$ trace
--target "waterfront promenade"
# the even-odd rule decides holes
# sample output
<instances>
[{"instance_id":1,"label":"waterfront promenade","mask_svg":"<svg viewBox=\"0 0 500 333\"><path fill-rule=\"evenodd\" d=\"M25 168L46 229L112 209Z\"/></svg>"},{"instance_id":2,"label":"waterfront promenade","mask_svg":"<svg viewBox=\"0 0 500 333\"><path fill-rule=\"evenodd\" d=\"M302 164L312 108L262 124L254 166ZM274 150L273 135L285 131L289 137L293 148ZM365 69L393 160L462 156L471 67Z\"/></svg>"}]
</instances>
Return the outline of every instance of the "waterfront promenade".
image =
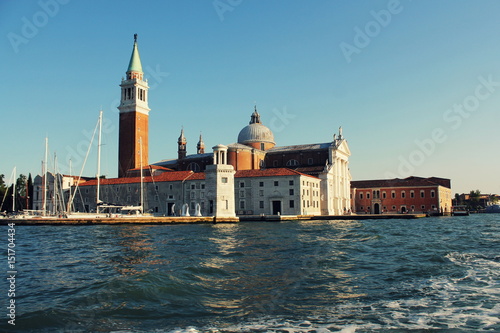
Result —
<instances>
[{"instance_id":1,"label":"waterfront promenade","mask_svg":"<svg viewBox=\"0 0 500 333\"><path fill-rule=\"evenodd\" d=\"M297 215L250 215L233 218L201 217L178 217L174 216L160 217L146 216L130 218L128 217L104 218L97 217L77 218L50 218L4 219L0 219L0 225L6 225L13 222L17 225L88 225L105 224L109 225L128 224L190 224L213 223L230 223L260 221L277 222L283 221L306 220L354 220L377 219L414 219L426 217L426 214L362 214L360 215Z\"/></svg>"}]
</instances>

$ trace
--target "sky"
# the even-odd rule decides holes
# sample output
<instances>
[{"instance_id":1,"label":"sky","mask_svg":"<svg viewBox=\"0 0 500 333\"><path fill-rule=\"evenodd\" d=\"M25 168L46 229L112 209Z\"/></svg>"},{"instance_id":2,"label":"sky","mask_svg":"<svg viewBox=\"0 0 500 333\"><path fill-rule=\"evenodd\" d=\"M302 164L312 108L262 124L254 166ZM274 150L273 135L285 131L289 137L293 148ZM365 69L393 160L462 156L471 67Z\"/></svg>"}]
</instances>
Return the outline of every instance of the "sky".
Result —
<instances>
[{"instance_id":1,"label":"sky","mask_svg":"<svg viewBox=\"0 0 500 333\"><path fill-rule=\"evenodd\" d=\"M273 131L277 145L330 142L341 126L351 151L350 168L353 180L435 176L451 179L453 194L479 189L483 193L500 193L500 159L499 148L500 116L500 2L495 0L388 1L278 0L269 1L231 0L102 1L53 0L27 1L4 0L0 2L0 61L3 78L0 84L2 100L1 123L3 138L0 148L0 171L8 182L14 168L18 174L40 174L45 152L45 137L49 143L49 169L79 175L101 108L104 116L101 175L117 177L119 84L127 69L133 45L133 35L137 33L142 66L149 83L149 163L177 157L177 139L183 126L186 135L188 154L195 153L200 132L207 147L236 142L239 131L248 124L255 105L263 123ZM88 176L96 175L96 154L95 143L82 174Z\"/></svg>"}]
</instances>

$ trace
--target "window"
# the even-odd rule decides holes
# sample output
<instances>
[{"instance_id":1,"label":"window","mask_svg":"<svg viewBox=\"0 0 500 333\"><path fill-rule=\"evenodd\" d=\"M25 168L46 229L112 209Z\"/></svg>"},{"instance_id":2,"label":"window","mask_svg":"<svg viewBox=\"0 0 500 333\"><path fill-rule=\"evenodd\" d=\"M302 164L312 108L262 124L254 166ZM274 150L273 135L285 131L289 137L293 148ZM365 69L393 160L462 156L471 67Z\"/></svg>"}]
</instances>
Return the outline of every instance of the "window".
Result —
<instances>
[{"instance_id":1,"label":"window","mask_svg":"<svg viewBox=\"0 0 500 333\"><path fill-rule=\"evenodd\" d=\"M245 196L245 192L246 191L242 190L240 192L240 198L244 198Z\"/></svg>"},{"instance_id":2,"label":"window","mask_svg":"<svg viewBox=\"0 0 500 333\"><path fill-rule=\"evenodd\" d=\"M392 210L396 210L396 206L394 204L392 207Z\"/></svg>"},{"instance_id":3,"label":"window","mask_svg":"<svg viewBox=\"0 0 500 333\"><path fill-rule=\"evenodd\" d=\"M421 208L423 212L425 209L425 205L422 205Z\"/></svg>"},{"instance_id":4,"label":"window","mask_svg":"<svg viewBox=\"0 0 500 333\"><path fill-rule=\"evenodd\" d=\"M294 181L293 180L289 180L289 185L292 186L294 185Z\"/></svg>"},{"instance_id":5,"label":"window","mask_svg":"<svg viewBox=\"0 0 500 333\"><path fill-rule=\"evenodd\" d=\"M205 197L204 192L201 192L200 194L200 198L204 198Z\"/></svg>"},{"instance_id":6,"label":"window","mask_svg":"<svg viewBox=\"0 0 500 333\"><path fill-rule=\"evenodd\" d=\"M370 199L370 194L368 191L366 194L366 198L369 199Z\"/></svg>"},{"instance_id":7,"label":"window","mask_svg":"<svg viewBox=\"0 0 500 333\"><path fill-rule=\"evenodd\" d=\"M431 190L431 198L434 198L435 196L435 191L433 190Z\"/></svg>"},{"instance_id":8,"label":"window","mask_svg":"<svg viewBox=\"0 0 500 333\"><path fill-rule=\"evenodd\" d=\"M420 197L423 198L425 197L425 193L422 189L420 192Z\"/></svg>"},{"instance_id":9,"label":"window","mask_svg":"<svg viewBox=\"0 0 500 333\"><path fill-rule=\"evenodd\" d=\"M191 202L190 204L191 210L194 210L195 208L195 202Z\"/></svg>"},{"instance_id":10,"label":"window","mask_svg":"<svg viewBox=\"0 0 500 333\"><path fill-rule=\"evenodd\" d=\"M260 150L265 150L265 144L264 143L260 143Z\"/></svg>"},{"instance_id":11,"label":"window","mask_svg":"<svg viewBox=\"0 0 500 333\"><path fill-rule=\"evenodd\" d=\"M286 166L298 166L299 164L299 162L298 161L294 159L291 159L287 161Z\"/></svg>"},{"instance_id":12,"label":"window","mask_svg":"<svg viewBox=\"0 0 500 333\"><path fill-rule=\"evenodd\" d=\"M205 185L203 182L201 185L201 189L205 189Z\"/></svg>"},{"instance_id":13,"label":"window","mask_svg":"<svg viewBox=\"0 0 500 333\"><path fill-rule=\"evenodd\" d=\"M160 190L159 189L158 185L156 185L155 188L156 191Z\"/></svg>"},{"instance_id":14,"label":"window","mask_svg":"<svg viewBox=\"0 0 500 333\"><path fill-rule=\"evenodd\" d=\"M289 206L290 208L294 208L294 200L290 200L289 202Z\"/></svg>"},{"instance_id":15,"label":"window","mask_svg":"<svg viewBox=\"0 0 500 333\"><path fill-rule=\"evenodd\" d=\"M157 195L155 195L155 199L153 200L158 201L159 201L159 196Z\"/></svg>"},{"instance_id":16,"label":"window","mask_svg":"<svg viewBox=\"0 0 500 333\"><path fill-rule=\"evenodd\" d=\"M263 190L259 190L259 196L264 196L264 191Z\"/></svg>"},{"instance_id":17,"label":"window","mask_svg":"<svg viewBox=\"0 0 500 333\"><path fill-rule=\"evenodd\" d=\"M363 199L363 193L360 193L359 196L360 199Z\"/></svg>"},{"instance_id":18,"label":"window","mask_svg":"<svg viewBox=\"0 0 500 333\"><path fill-rule=\"evenodd\" d=\"M241 200L243 201L240 201L240 209L245 209L245 201Z\"/></svg>"},{"instance_id":19,"label":"window","mask_svg":"<svg viewBox=\"0 0 500 333\"><path fill-rule=\"evenodd\" d=\"M264 187L264 182L259 182L259 187Z\"/></svg>"},{"instance_id":20,"label":"window","mask_svg":"<svg viewBox=\"0 0 500 333\"><path fill-rule=\"evenodd\" d=\"M191 184L191 189L195 189L195 184Z\"/></svg>"},{"instance_id":21,"label":"window","mask_svg":"<svg viewBox=\"0 0 500 333\"><path fill-rule=\"evenodd\" d=\"M279 186L279 181L274 181L274 186Z\"/></svg>"},{"instance_id":22,"label":"window","mask_svg":"<svg viewBox=\"0 0 500 333\"><path fill-rule=\"evenodd\" d=\"M312 165L314 161L313 158L308 158L308 165Z\"/></svg>"},{"instance_id":23,"label":"window","mask_svg":"<svg viewBox=\"0 0 500 333\"><path fill-rule=\"evenodd\" d=\"M363 210L365 208L362 206L360 206L360 210Z\"/></svg>"},{"instance_id":24,"label":"window","mask_svg":"<svg viewBox=\"0 0 500 333\"><path fill-rule=\"evenodd\" d=\"M382 198L385 199L386 199L387 195L386 197L386 192L382 192Z\"/></svg>"},{"instance_id":25,"label":"window","mask_svg":"<svg viewBox=\"0 0 500 333\"><path fill-rule=\"evenodd\" d=\"M171 183L169 186L169 190L172 190L173 189L173 185Z\"/></svg>"},{"instance_id":26,"label":"window","mask_svg":"<svg viewBox=\"0 0 500 333\"><path fill-rule=\"evenodd\" d=\"M222 183L227 183L228 182L228 178L226 177L222 177L221 180Z\"/></svg>"},{"instance_id":27,"label":"window","mask_svg":"<svg viewBox=\"0 0 500 333\"><path fill-rule=\"evenodd\" d=\"M172 195L168 195L168 200L174 200L174 196Z\"/></svg>"},{"instance_id":28,"label":"window","mask_svg":"<svg viewBox=\"0 0 500 333\"><path fill-rule=\"evenodd\" d=\"M263 209L264 207L264 201L260 201L259 204L259 208Z\"/></svg>"},{"instance_id":29,"label":"window","mask_svg":"<svg viewBox=\"0 0 500 333\"><path fill-rule=\"evenodd\" d=\"M415 208L415 206L413 205L411 205L411 209L414 210Z\"/></svg>"},{"instance_id":30,"label":"window","mask_svg":"<svg viewBox=\"0 0 500 333\"><path fill-rule=\"evenodd\" d=\"M391 196L393 199L396 198L396 195L395 191L392 191L391 194Z\"/></svg>"},{"instance_id":31,"label":"window","mask_svg":"<svg viewBox=\"0 0 500 333\"><path fill-rule=\"evenodd\" d=\"M413 190L411 190L410 193L410 198L414 198L415 196L415 194Z\"/></svg>"},{"instance_id":32,"label":"window","mask_svg":"<svg viewBox=\"0 0 500 333\"><path fill-rule=\"evenodd\" d=\"M277 167L278 166L278 162L279 161L275 160L273 162L273 167Z\"/></svg>"},{"instance_id":33,"label":"window","mask_svg":"<svg viewBox=\"0 0 500 333\"><path fill-rule=\"evenodd\" d=\"M380 198L380 191L376 190L373 190L373 198L376 199Z\"/></svg>"},{"instance_id":34,"label":"window","mask_svg":"<svg viewBox=\"0 0 500 333\"><path fill-rule=\"evenodd\" d=\"M193 191L190 192L190 197L191 199L195 199L195 192Z\"/></svg>"},{"instance_id":35,"label":"window","mask_svg":"<svg viewBox=\"0 0 500 333\"><path fill-rule=\"evenodd\" d=\"M244 188L245 186L245 185L244 181L242 181L239 183L240 187L240 188Z\"/></svg>"},{"instance_id":36,"label":"window","mask_svg":"<svg viewBox=\"0 0 500 333\"><path fill-rule=\"evenodd\" d=\"M405 198L406 194L405 191L402 191L401 194L401 198Z\"/></svg>"},{"instance_id":37,"label":"window","mask_svg":"<svg viewBox=\"0 0 500 333\"><path fill-rule=\"evenodd\" d=\"M289 195L294 195L294 189L289 189Z\"/></svg>"}]
</instances>

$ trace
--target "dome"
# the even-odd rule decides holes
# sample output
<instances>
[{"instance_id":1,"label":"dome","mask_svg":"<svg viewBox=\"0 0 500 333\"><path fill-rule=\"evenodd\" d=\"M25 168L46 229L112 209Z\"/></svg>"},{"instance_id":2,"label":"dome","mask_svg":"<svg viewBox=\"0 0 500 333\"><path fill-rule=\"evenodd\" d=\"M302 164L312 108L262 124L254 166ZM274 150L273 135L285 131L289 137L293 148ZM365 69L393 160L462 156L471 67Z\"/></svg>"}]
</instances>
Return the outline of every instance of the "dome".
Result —
<instances>
[{"instance_id":1,"label":"dome","mask_svg":"<svg viewBox=\"0 0 500 333\"><path fill-rule=\"evenodd\" d=\"M272 132L269 128L265 126L260 123L251 123L245 127L241 130L238 136L238 143L244 144L253 143L258 143L258 142L275 144L274 140L274 136Z\"/></svg>"}]
</instances>

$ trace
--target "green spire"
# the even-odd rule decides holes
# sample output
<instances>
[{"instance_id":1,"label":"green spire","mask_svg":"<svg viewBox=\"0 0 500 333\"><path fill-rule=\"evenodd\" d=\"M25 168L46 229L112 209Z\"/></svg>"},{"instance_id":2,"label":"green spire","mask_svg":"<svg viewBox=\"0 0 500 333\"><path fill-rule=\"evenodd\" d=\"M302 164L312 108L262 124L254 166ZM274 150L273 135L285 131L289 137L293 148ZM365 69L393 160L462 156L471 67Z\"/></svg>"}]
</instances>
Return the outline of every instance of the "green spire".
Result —
<instances>
[{"instance_id":1,"label":"green spire","mask_svg":"<svg viewBox=\"0 0 500 333\"><path fill-rule=\"evenodd\" d=\"M130 71L139 72L143 73L138 49L137 44L137 34L134 34L134 45L133 50L128 68L127 72L132 72Z\"/></svg>"}]
</instances>

